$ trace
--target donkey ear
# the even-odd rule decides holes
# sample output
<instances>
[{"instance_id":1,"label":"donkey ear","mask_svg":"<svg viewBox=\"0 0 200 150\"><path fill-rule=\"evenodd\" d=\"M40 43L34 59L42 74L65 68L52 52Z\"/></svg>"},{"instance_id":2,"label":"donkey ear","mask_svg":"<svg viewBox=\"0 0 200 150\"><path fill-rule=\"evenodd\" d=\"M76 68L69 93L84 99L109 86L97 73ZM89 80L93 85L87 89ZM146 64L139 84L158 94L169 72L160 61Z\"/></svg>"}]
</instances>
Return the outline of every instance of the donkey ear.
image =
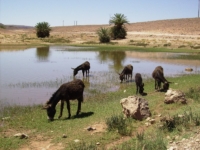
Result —
<instances>
[{"instance_id":1,"label":"donkey ear","mask_svg":"<svg viewBox=\"0 0 200 150\"><path fill-rule=\"evenodd\" d=\"M41 108L43 109L47 109L51 107L51 104L46 104L46 105Z\"/></svg>"},{"instance_id":2,"label":"donkey ear","mask_svg":"<svg viewBox=\"0 0 200 150\"><path fill-rule=\"evenodd\" d=\"M74 70L76 68L70 68Z\"/></svg>"}]
</instances>

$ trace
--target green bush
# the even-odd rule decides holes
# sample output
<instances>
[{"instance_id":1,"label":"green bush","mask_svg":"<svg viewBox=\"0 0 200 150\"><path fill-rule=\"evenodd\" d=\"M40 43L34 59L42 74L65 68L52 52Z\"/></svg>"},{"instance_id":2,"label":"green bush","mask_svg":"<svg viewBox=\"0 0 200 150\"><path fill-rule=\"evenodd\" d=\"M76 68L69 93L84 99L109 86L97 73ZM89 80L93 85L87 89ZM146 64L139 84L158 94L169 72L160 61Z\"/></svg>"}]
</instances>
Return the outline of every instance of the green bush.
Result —
<instances>
[{"instance_id":1,"label":"green bush","mask_svg":"<svg viewBox=\"0 0 200 150\"><path fill-rule=\"evenodd\" d=\"M111 19L109 21L110 24L115 24L113 25L115 26L111 27L111 34L110 32L111 38L116 39L123 39L125 38L127 34L126 29L124 25L125 24L127 23L128 25L129 22L126 17L127 16L122 15L124 14L119 14L118 13L114 14L114 17L111 17Z\"/></svg>"},{"instance_id":2,"label":"green bush","mask_svg":"<svg viewBox=\"0 0 200 150\"><path fill-rule=\"evenodd\" d=\"M112 117L106 119L106 123L108 131L113 131L117 130L117 132L121 135L131 135L132 131L132 127L131 122L132 122L130 118L125 118L121 115L115 115L111 116Z\"/></svg>"},{"instance_id":3,"label":"green bush","mask_svg":"<svg viewBox=\"0 0 200 150\"><path fill-rule=\"evenodd\" d=\"M97 30L97 33L99 37L99 41L102 43L109 43L110 41L109 33L107 28L102 28L101 26L101 28Z\"/></svg>"},{"instance_id":4,"label":"green bush","mask_svg":"<svg viewBox=\"0 0 200 150\"><path fill-rule=\"evenodd\" d=\"M190 98L197 102L200 102L200 87L196 88L189 88L189 90L186 94L186 97Z\"/></svg>"},{"instance_id":5,"label":"green bush","mask_svg":"<svg viewBox=\"0 0 200 150\"><path fill-rule=\"evenodd\" d=\"M111 38L116 39L124 39L125 38L127 34L126 29L121 27L116 26L112 26L114 27L111 27L111 31L110 34Z\"/></svg>"},{"instance_id":6,"label":"green bush","mask_svg":"<svg viewBox=\"0 0 200 150\"><path fill-rule=\"evenodd\" d=\"M51 29L49 23L45 22L41 22L37 23L38 24L34 27L36 28L36 33L37 37L43 38L51 36L50 35L50 33Z\"/></svg>"}]
</instances>

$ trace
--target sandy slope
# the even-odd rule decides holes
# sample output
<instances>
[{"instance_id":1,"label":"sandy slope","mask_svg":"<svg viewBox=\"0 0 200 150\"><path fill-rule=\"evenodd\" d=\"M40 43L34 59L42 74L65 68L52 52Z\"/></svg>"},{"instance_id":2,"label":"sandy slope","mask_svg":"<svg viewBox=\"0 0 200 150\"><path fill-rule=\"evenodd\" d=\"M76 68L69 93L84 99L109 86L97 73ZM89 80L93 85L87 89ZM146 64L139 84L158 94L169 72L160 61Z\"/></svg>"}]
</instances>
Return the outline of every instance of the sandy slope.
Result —
<instances>
[{"instance_id":1,"label":"sandy slope","mask_svg":"<svg viewBox=\"0 0 200 150\"><path fill-rule=\"evenodd\" d=\"M200 45L200 18L188 18L184 19L162 20L155 21L143 22L127 24L126 26L127 30L127 35L126 39L111 41L120 44L141 46L145 45L151 47L163 47L167 45L171 48L184 47L191 48L191 46ZM108 28L112 26L106 25L79 25L77 26L68 26L52 27L51 38L62 38L70 40L73 43L95 42L99 42L96 32L100 27L104 27ZM22 44L41 43L41 40L37 39L34 28L21 28L19 29L12 28L8 29L0 29L0 44Z\"/></svg>"}]
</instances>

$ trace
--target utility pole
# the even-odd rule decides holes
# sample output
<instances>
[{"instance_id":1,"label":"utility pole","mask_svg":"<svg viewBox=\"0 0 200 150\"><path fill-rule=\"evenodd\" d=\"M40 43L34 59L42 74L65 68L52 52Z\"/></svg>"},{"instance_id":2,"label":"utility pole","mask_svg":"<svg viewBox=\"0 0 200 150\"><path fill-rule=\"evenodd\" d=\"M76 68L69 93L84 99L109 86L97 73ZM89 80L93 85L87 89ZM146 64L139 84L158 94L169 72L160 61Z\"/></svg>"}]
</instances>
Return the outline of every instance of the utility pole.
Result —
<instances>
[{"instance_id":1,"label":"utility pole","mask_svg":"<svg viewBox=\"0 0 200 150\"><path fill-rule=\"evenodd\" d=\"M200 11L199 13L200 9L200 0L199 0L198 7L198 19L199 17L200 13L199 15Z\"/></svg>"}]
</instances>

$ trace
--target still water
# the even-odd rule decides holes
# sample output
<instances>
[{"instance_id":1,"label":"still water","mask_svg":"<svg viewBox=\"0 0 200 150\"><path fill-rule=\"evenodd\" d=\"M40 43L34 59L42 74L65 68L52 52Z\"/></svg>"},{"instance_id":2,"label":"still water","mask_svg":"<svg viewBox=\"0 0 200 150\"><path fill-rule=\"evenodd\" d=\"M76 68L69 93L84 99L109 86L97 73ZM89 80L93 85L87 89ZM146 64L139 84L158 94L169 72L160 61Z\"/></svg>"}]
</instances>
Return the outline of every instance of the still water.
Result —
<instances>
[{"instance_id":1,"label":"still water","mask_svg":"<svg viewBox=\"0 0 200 150\"><path fill-rule=\"evenodd\" d=\"M71 69L76 67L85 61L89 61L91 66L90 72L90 76L84 79L80 70L75 78L83 79L86 86L84 93L86 97L95 93L116 90L121 87L117 72L121 72L124 66L128 64L133 64L133 79L136 72L140 72L144 78L151 77L152 72L156 66L161 65L164 69L165 77L176 76L181 74L196 73L200 73L200 60L187 60L175 59L180 54L170 53L156 53L136 52L128 51L124 52L120 51L85 51L82 49L77 47L57 46L52 46L50 47L45 47L24 49L0 50L0 103L12 105L12 104L23 105L41 104L48 100L61 84L73 80L73 70ZM193 72L186 72L184 68L193 68ZM130 83L134 85L134 82Z\"/></svg>"}]
</instances>

